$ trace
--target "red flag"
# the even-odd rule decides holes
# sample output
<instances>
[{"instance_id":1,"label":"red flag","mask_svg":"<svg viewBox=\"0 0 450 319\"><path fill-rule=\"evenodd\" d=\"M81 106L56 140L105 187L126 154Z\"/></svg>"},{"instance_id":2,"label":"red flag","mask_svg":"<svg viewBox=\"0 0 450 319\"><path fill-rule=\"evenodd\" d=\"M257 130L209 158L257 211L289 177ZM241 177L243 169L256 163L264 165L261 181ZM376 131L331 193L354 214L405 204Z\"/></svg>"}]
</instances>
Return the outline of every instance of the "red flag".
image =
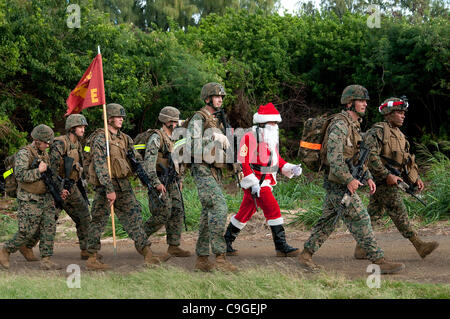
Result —
<instances>
[{"instance_id":1,"label":"red flag","mask_svg":"<svg viewBox=\"0 0 450 319\"><path fill-rule=\"evenodd\" d=\"M94 59L75 88L70 94L66 102L68 108L65 117L71 114L80 113L84 109L92 106L105 104L105 95L103 78L102 59L101 54L98 54Z\"/></svg>"}]
</instances>

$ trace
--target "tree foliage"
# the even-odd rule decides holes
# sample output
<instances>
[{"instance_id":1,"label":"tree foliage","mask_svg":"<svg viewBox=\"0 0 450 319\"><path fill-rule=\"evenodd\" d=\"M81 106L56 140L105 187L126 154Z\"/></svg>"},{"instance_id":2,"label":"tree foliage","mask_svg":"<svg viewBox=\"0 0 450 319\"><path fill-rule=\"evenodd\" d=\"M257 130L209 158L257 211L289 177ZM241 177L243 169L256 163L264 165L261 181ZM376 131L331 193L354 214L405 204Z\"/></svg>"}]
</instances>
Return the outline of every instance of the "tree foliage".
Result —
<instances>
[{"instance_id":1,"label":"tree foliage","mask_svg":"<svg viewBox=\"0 0 450 319\"><path fill-rule=\"evenodd\" d=\"M279 2L221 0L217 1L164 1L165 7L144 12L161 15L143 19L142 2L127 0L103 2L95 0L80 0L81 15L80 28L67 28L67 3L55 0L30 1L14 0L0 0L0 129L6 127L18 137L8 137L2 154L11 153L24 143L25 134L39 123L46 123L62 134L64 126L65 101L96 54L100 44L103 58L106 100L124 105L127 111L126 130L133 136L143 130L156 125L158 110L167 105L179 107L184 118L202 105L199 97L202 84L211 81L223 82L227 90L225 105L233 126L249 127L253 113L260 104L274 102L283 115L283 145L295 151L303 120L312 115L337 109L340 95L346 85L358 83L368 88L371 98L367 125L381 119L376 107L387 97L407 95L411 105L405 128L408 135L420 138L424 133L449 138L448 108L450 89L450 38L448 8L438 0L429 1L427 14L420 20L413 11L398 16L387 10L383 11L380 28L368 28L366 14L358 8L359 2L351 1L353 10L344 10L340 15L332 10L318 10L306 6L296 15L280 16L273 12ZM90 131L102 124L100 108L93 107L83 112L88 118ZM146 6L163 4L155 0L146 2ZM196 9L198 22L191 20ZM235 4L226 10L224 4Z\"/></svg>"}]
</instances>

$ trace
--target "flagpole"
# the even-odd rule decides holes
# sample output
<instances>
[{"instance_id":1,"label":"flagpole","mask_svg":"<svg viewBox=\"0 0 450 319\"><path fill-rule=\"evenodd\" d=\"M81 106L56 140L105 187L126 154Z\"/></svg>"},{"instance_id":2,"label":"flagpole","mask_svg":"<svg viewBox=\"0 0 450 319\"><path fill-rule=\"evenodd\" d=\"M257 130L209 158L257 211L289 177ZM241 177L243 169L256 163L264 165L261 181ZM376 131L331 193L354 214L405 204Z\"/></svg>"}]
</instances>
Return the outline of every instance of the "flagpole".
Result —
<instances>
[{"instance_id":1,"label":"flagpole","mask_svg":"<svg viewBox=\"0 0 450 319\"><path fill-rule=\"evenodd\" d=\"M107 158L107 162L108 172L111 179L112 179L111 164L110 158L109 143L110 140L109 135L107 116L106 109L106 103L104 103L103 106L103 114L104 124L106 143ZM117 254L117 246L116 241L115 224L114 203L112 203L111 206L111 220L112 224L113 240L113 244L114 256L118 255ZM98 46L98 54L101 54L100 50L100 46Z\"/></svg>"}]
</instances>

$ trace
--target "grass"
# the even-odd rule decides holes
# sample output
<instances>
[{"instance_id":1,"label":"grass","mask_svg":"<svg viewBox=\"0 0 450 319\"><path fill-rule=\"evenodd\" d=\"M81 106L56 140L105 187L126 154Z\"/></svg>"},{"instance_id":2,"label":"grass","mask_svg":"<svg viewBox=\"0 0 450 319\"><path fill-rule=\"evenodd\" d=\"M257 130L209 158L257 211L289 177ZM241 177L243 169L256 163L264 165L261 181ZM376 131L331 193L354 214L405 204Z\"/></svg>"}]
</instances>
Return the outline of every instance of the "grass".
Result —
<instances>
[{"instance_id":1,"label":"grass","mask_svg":"<svg viewBox=\"0 0 450 319\"><path fill-rule=\"evenodd\" d=\"M382 276L381 287L377 289L369 289L364 279L356 280L351 280L339 275L322 273L307 277L303 273L277 267L261 267L242 271L237 274L215 273L203 273L191 272L177 268L164 266L156 269L145 269L141 271L127 274L113 273L81 273L80 289L68 289L66 282L66 277L52 274L20 275L0 273L0 298L145 298L198 299L202 298L227 299L238 298L267 299L329 298L333 299L364 298L374 299L378 298L397 299L426 298L441 299L450 298L450 285L436 284L421 284L389 281Z\"/></svg>"},{"instance_id":2,"label":"grass","mask_svg":"<svg viewBox=\"0 0 450 319\"><path fill-rule=\"evenodd\" d=\"M12 218L7 215L0 214L0 242L2 242L7 240L11 238L13 234L17 231L18 225L18 221Z\"/></svg>"}]
</instances>

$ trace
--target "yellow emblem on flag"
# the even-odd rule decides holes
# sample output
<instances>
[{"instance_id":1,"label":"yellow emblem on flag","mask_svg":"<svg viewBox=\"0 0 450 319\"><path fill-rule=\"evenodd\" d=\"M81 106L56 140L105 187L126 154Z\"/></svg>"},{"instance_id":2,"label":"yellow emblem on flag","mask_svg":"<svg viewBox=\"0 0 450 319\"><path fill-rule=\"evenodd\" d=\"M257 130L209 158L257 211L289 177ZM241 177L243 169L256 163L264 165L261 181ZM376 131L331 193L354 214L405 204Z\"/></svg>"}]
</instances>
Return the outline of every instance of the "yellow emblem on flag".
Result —
<instances>
[{"instance_id":1,"label":"yellow emblem on flag","mask_svg":"<svg viewBox=\"0 0 450 319\"><path fill-rule=\"evenodd\" d=\"M245 144L241 147L240 152L240 156L243 157L247 156L248 152L248 148Z\"/></svg>"}]
</instances>

